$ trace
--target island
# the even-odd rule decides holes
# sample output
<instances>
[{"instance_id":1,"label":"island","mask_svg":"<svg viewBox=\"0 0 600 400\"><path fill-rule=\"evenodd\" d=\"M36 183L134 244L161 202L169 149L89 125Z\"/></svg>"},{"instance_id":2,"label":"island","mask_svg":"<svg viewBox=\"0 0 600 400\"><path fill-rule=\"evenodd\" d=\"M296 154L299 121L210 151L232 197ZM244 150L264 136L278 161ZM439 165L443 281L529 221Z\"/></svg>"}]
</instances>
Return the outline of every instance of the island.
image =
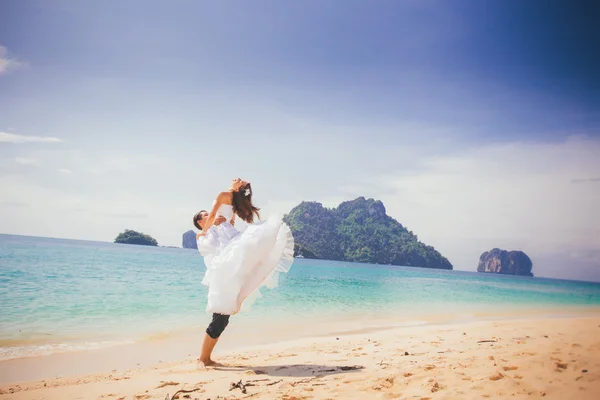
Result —
<instances>
[{"instance_id":1,"label":"island","mask_svg":"<svg viewBox=\"0 0 600 400\"><path fill-rule=\"evenodd\" d=\"M183 248L194 249L198 249L197 245L196 234L193 230L189 230L182 235L182 246Z\"/></svg>"},{"instance_id":2,"label":"island","mask_svg":"<svg viewBox=\"0 0 600 400\"><path fill-rule=\"evenodd\" d=\"M495 248L487 252L484 252L480 257L477 272L486 273L491 273L515 275L526 276L532 277L532 260L522 251L510 251L502 250L498 248Z\"/></svg>"},{"instance_id":3,"label":"island","mask_svg":"<svg viewBox=\"0 0 600 400\"><path fill-rule=\"evenodd\" d=\"M141 245L152 246L158 246L158 242L150 236L136 231L128 229L121 233L115 238L114 243L129 244Z\"/></svg>"},{"instance_id":4,"label":"island","mask_svg":"<svg viewBox=\"0 0 600 400\"><path fill-rule=\"evenodd\" d=\"M284 216L284 220L292 231L295 241L294 256L301 258L345 261L452 270L453 265L434 248L419 241L416 235L386 213L386 209L381 201L359 197L353 200L341 203L337 208L327 209L321 203L305 201L301 203Z\"/></svg>"}]
</instances>

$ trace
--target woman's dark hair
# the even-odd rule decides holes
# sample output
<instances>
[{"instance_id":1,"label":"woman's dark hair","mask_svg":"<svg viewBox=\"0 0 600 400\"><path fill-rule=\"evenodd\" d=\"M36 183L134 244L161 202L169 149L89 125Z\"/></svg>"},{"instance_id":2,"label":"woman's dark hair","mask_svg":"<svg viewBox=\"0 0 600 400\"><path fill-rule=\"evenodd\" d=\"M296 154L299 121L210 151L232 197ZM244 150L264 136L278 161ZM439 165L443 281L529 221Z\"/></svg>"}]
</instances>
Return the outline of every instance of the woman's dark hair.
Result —
<instances>
[{"instance_id":1,"label":"woman's dark hair","mask_svg":"<svg viewBox=\"0 0 600 400\"><path fill-rule=\"evenodd\" d=\"M243 220L248 223L253 223L255 214L260 220L259 208L255 207L252 203L252 191L251 184L247 183L246 185L242 187L237 191L232 192L232 201L233 211Z\"/></svg>"},{"instance_id":2,"label":"woman's dark hair","mask_svg":"<svg viewBox=\"0 0 600 400\"><path fill-rule=\"evenodd\" d=\"M200 226L199 222L202 218L201 219L201 214L204 212L206 212L206 210L202 210L200 211L194 215L193 219L193 223L195 227L201 231L202 231L202 227Z\"/></svg>"}]
</instances>

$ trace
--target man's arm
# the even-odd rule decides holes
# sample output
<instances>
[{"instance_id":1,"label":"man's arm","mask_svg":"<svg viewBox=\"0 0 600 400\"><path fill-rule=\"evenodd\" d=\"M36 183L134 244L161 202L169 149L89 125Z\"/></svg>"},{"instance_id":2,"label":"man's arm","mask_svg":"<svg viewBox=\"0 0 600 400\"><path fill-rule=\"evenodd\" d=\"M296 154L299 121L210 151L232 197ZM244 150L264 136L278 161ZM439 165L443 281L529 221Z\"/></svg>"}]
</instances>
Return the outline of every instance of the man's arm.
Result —
<instances>
[{"instance_id":1,"label":"man's arm","mask_svg":"<svg viewBox=\"0 0 600 400\"><path fill-rule=\"evenodd\" d=\"M218 216L215 220L213 225L216 226L220 225L221 223L226 222L226 218L223 216ZM202 234L198 233L196 235L196 239L198 239L201 235Z\"/></svg>"}]
</instances>

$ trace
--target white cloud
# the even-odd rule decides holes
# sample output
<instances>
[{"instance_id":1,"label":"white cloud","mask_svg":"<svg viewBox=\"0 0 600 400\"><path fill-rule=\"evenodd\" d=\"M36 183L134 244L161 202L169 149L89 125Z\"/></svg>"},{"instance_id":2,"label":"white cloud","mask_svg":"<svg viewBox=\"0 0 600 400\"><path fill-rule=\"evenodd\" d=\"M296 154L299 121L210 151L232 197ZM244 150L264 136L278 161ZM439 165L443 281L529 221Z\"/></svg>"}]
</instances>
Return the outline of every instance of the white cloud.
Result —
<instances>
[{"instance_id":1,"label":"white cloud","mask_svg":"<svg viewBox=\"0 0 600 400\"><path fill-rule=\"evenodd\" d=\"M15 158L15 162L21 165L34 166L38 166L41 164L39 160L33 158L17 157Z\"/></svg>"},{"instance_id":2,"label":"white cloud","mask_svg":"<svg viewBox=\"0 0 600 400\"><path fill-rule=\"evenodd\" d=\"M72 174L73 172L72 170L64 168L60 168L62 169L58 169L58 171L64 174Z\"/></svg>"},{"instance_id":3,"label":"white cloud","mask_svg":"<svg viewBox=\"0 0 600 400\"><path fill-rule=\"evenodd\" d=\"M8 51L5 47L0 45L0 75L8 73L8 72L16 70L27 66L27 63L21 61L14 58L8 56Z\"/></svg>"},{"instance_id":4,"label":"white cloud","mask_svg":"<svg viewBox=\"0 0 600 400\"><path fill-rule=\"evenodd\" d=\"M20 144L25 143L55 143L62 142L62 140L58 138L53 137L49 137L29 136L4 132L0 132L0 142Z\"/></svg>"},{"instance_id":5,"label":"white cloud","mask_svg":"<svg viewBox=\"0 0 600 400\"><path fill-rule=\"evenodd\" d=\"M26 203L22 202L6 201L2 201L4 202L0 202L0 205L4 207L13 208L19 208L26 207L29 205Z\"/></svg>"},{"instance_id":6,"label":"white cloud","mask_svg":"<svg viewBox=\"0 0 600 400\"><path fill-rule=\"evenodd\" d=\"M116 218L129 219L145 219L149 218L150 215L147 213L142 213L134 211L127 211L123 212L103 212L99 213L99 215Z\"/></svg>"},{"instance_id":7,"label":"white cloud","mask_svg":"<svg viewBox=\"0 0 600 400\"><path fill-rule=\"evenodd\" d=\"M112 154L95 161L92 167L87 167L86 172L96 175L120 174L127 173L138 173L145 170L154 169L159 166L163 169L172 165L174 161L169 158L152 154L129 154L125 155L119 154Z\"/></svg>"},{"instance_id":8,"label":"white cloud","mask_svg":"<svg viewBox=\"0 0 600 400\"><path fill-rule=\"evenodd\" d=\"M493 247L523 250L533 258L534 272L543 275L545 266L536 264L536 257L554 253L568 254L572 257L584 256L587 261L600 251L600 214L597 210L600 199L600 185L595 181L600 172L600 140L581 137L571 137L562 143L542 143L520 142L481 147L453 156L440 156L424 160L420 172L395 173L372 181L381 186L381 197L389 213L416 233L422 241L435 247L450 259L457 269L474 270L477 266L479 255Z\"/></svg>"},{"instance_id":9,"label":"white cloud","mask_svg":"<svg viewBox=\"0 0 600 400\"><path fill-rule=\"evenodd\" d=\"M575 183L600 183L600 177L596 177L598 178L593 178L577 179L573 179L572 182Z\"/></svg>"},{"instance_id":10,"label":"white cloud","mask_svg":"<svg viewBox=\"0 0 600 400\"><path fill-rule=\"evenodd\" d=\"M180 229L175 230L176 235L165 234L165 224L179 223L183 226L191 226L191 217L185 211L182 216L176 205L164 204L158 199L145 199L131 195L106 191L98 195L92 195L77 191L67 191L58 185L40 186L26 177L15 175L0 176L0 185L3 189L0 193L0 218L3 222L0 232L81 239L110 241L120 232L127 228L148 232L161 243L177 243L184 230ZM12 205L23 204L26 200L28 207L17 207Z\"/></svg>"},{"instance_id":11,"label":"white cloud","mask_svg":"<svg viewBox=\"0 0 600 400\"><path fill-rule=\"evenodd\" d=\"M572 259L579 260L596 264L600 265L600 249L584 249L582 250L577 250L573 251L568 254Z\"/></svg>"}]
</instances>

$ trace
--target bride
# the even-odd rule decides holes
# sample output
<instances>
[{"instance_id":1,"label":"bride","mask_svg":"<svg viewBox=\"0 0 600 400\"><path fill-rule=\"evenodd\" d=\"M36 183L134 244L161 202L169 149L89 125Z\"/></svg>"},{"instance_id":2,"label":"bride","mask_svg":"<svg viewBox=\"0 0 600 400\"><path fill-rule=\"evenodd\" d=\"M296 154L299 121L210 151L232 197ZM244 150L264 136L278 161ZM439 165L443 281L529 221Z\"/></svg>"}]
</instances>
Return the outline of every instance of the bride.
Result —
<instances>
[{"instance_id":1,"label":"bride","mask_svg":"<svg viewBox=\"0 0 600 400\"><path fill-rule=\"evenodd\" d=\"M288 272L293 262L294 239L290 230L280 217L273 217L254 223L254 217L260 219L259 209L252 204L252 188L249 182L236 177L228 191L219 193L210 212L200 212L194 216L194 225L202 231L197 237L198 249L204 257L206 271L202 284L208 286L208 298L207 311L213 313L212 321L207 329L200 360L207 366L215 363L209 358L219 337L229 322L229 316L239 313L243 304L246 308L252 300L260 295L260 287L273 288L277 286L279 273ZM250 224L242 233L233 227L237 217ZM217 226L214 222L226 220Z\"/></svg>"}]
</instances>

